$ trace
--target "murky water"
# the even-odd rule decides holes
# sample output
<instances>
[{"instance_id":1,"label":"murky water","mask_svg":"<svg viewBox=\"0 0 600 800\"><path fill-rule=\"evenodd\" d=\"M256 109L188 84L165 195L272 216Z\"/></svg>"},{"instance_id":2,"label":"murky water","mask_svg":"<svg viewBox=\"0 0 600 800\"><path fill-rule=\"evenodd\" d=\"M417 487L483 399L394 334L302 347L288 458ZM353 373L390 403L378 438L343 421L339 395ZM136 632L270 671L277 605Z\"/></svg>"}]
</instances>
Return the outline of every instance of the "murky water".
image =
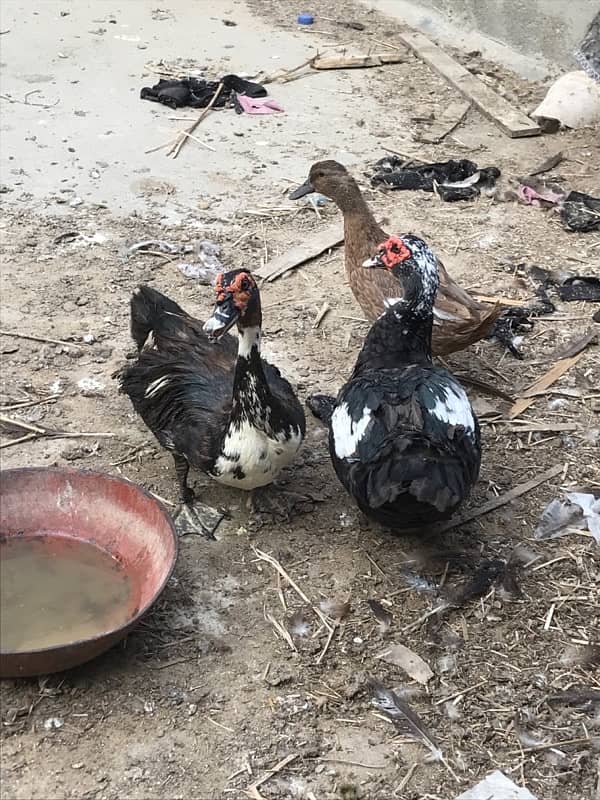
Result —
<instances>
[{"instance_id":1,"label":"murky water","mask_svg":"<svg viewBox=\"0 0 600 800\"><path fill-rule=\"evenodd\" d=\"M48 535L34 538L10 538L0 541L0 648L4 651L26 651L49 647L95 636L123 624L132 616L131 583L121 565L109 554L92 545L68 537Z\"/></svg>"}]
</instances>

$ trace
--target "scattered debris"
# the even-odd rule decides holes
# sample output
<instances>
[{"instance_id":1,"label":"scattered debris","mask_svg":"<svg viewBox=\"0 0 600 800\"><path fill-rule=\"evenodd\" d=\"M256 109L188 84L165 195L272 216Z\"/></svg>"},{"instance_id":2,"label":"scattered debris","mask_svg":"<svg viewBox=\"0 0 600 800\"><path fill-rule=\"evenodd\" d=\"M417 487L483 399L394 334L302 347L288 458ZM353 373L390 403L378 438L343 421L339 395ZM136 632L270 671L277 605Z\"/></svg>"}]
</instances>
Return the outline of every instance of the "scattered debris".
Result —
<instances>
[{"instance_id":1,"label":"scattered debris","mask_svg":"<svg viewBox=\"0 0 600 800\"><path fill-rule=\"evenodd\" d=\"M517 497L527 493L541 484L548 481L562 473L564 469L562 465L558 465L549 469L530 480L519 484L501 495L488 501L479 507L463 513L456 516L436 529L439 534L477 518L494 510L510 502Z\"/></svg>"},{"instance_id":2,"label":"scattered debris","mask_svg":"<svg viewBox=\"0 0 600 800\"><path fill-rule=\"evenodd\" d=\"M483 780L470 789L456 797L455 800L538 800L527 789L516 784L498 769L491 773Z\"/></svg>"},{"instance_id":3,"label":"scattered debris","mask_svg":"<svg viewBox=\"0 0 600 800\"><path fill-rule=\"evenodd\" d=\"M414 31L403 31L398 34L399 38L420 58L448 81L506 134L512 138L536 135L540 134L540 127L512 106L489 87L421 33Z\"/></svg>"},{"instance_id":4,"label":"scattered debris","mask_svg":"<svg viewBox=\"0 0 600 800\"><path fill-rule=\"evenodd\" d=\"M541 283L544 289L555 287L560 299L567 302L574 301L581 301L600 302L600 278L593 275L588 276L573 274L565 270L547 270L540 267L530 267L529 274L533 279Z\"/></svg>"},{"instance_id":5,"label":"scattered debris","mask_svg":"<svg viewBox=\"0 0 600 800\"><path fill-rule=\"evenodd\" d=\"M416 653L400 643L393 645L385 651L375 657L385 660L385 662L401 668L414 680L423 685L427 684L434 674L429 665Z\"/></svg>"},{"instance_id":6,"label":"scattered debris","mask_svg":"<svg viewBox=\"0 0 600 800\"><path fill-rule=\"evenodd\" d=\"M223 269L223 265L220 259L221 250L219 245L208 240L202 240L195 245L192 249L199 260L199 263L181 263L176 266L185 277L197 280L200 284L209 285L213 285L217 276Z\"/></svg>"},{"instance_id":7,"label":"scattered debris","mask_svg":"<svg viewBox=\"0 0 600 800\"><path fill-rule=\"evenodd\" d=\"M565 191L561 187L554 183L547 183L542 180L530 179L522 179L517 189L517 198L522 204L545 208L551 208L563 201L566 195Z\"/></svg>"},{"instance_id":8,"label":"scattered debris","mask_svg":"<svg viewBox=\"0 0 600 800\"><path fill-rule=\"evenodd\" d=\"M561 208L561 219L566 229L570 231L587 232L600 229L600 198L595 198L587 194L575 191L570 191L564 201Z\"/></svg>"},{"instance_id":9,"label":"scattered debris","mask_svg":"<svg viewBox=\"0 0 600 800\"><path fill-rule=\"evenodd\" d=\"M554 499L548 504L542 513L539 524L534 533L535 539L553 539L569 534L569 528L588 530L594 538L596 543L600 545L600 498L591 493L573 492L566 495L566 500L562 501Z\"/></svg>"},{"instance_id":10,"label":"scattered debris","mask_svg":"<svg viewBox=\"0 0 600 800\"><path fill-rule=\"evenodd\" d=\"M442 108L441 113L435 116L433 124L425 131L421 131L414 136L415 140L428 144L439 144L443 139L460 125L471 107L471 103L463 101L455 101Z\"/></svg>"},{"instance_id":11,"label":"scattered debris","mask_svg":"<svg viewBox=\"0 0 600 800\"><path fill-rule=\"evenodd\" d=\"M465 159L436 163L415 164L397 156L391 155L378 160L375 165L376 172L371 178L371 185L376 186L382 184L387 188L394 190L419 190L437 193L441 199L448 202L464 199L471 199L479 195L482 191L486 192L493 189L500 172L496 167L481 169L473 162Z\"/></svg>"},{"instance_id":12,"label":"scattered debris","mask_svg":"<svg viewBox=\"0 0 600 800\"><path fill-rule=\"evenodd\" d=\"M551 170L563 161L564 157L562 150L550 156L529 172L529 176L532 177L547 172Z\"/></svg>"},{"instance_id":13,"label":"scattered debris","mask_svg":"<svg viewBox=\"0 0 600 800\"><path fill-rule=\"evenodd\" d=\"M463 606L471 600L486 594L497 579L504 574L506 567L506 563L498 559L485 559L475 569L471 576L460 588L446 591L446 598L455 606Z\"/></svg>"},{"instance_id":14,"label":"scattered debris","mask_svg":"<svg viewBox=\"0 0 600 800\"><path fill-rule=\"evenodd\" d=\"M586 349L588 345L597 341L598 335L596 331L591 328L582 335L570 340L564 345L559 346L549 357L549 361L553 361L572 357Z\"/></svg>"},{"instance_id":15,"label":"scattered debris","mask_svg":"<svg viewBox=\"0 0 600 800\"><path fill-rule=\"evenodd\" d=\"M174 244L164 240L157 240L152 239L145 240L135 243L128 248L127 253L131 255L141 252L154 253L161 253L173 255L192 252L194 248L190 245Z\"/></svg>"},{"instance_id":16,"label":"scattered debris","mask_svg":"<svg viewBox=\"0 0 600 800\"><path fill-rule=\"evenodd\" d=\"M296 267L320 255L325 251L337 246L344 241L343 226L339 221L313 236L304 239L302 243L293 247L289 250L273 259L257 270L253 274L269 282L275 280Z\"/></svg>"}]
</instances>

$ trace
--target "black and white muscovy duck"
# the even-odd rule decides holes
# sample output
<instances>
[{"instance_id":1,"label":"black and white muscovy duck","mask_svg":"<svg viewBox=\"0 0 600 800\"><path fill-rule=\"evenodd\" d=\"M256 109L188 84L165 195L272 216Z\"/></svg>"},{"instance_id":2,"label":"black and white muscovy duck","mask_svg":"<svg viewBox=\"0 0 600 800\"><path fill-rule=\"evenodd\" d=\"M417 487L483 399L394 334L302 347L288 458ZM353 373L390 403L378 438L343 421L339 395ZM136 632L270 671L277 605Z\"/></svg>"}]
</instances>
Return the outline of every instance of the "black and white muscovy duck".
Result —
<instances>
[{"instance_id":1,"label":"black and white muscovy duck","mask_svg":"<svg viewBox=\"0 0 600 800\"><path fill-rule=\"evenodd\" d=\"M131 332L138 349L137 359L118 373L121 391L128 395L135 409L163 447L172 453L181 492L183 524L177 525L186 532L199 532L211 538L222 515L209 507L193 508L194 494L187 481L190 466L200 469L220 483L249 491L270 484L282 468L293 461L305 435L305 414L289 382L282 377L278 369L260 358L260 345L262 315L258 286L249 271L238 269L219 274L215 285L217 297L213 314L204 325L189 315L172 300L148 286L138 286L131 299ZM237 323L238 343L228 332Z\"/></svg>"},{"instance_id":2,"label":"black and white muscovy duck","mask_svg":"<svg viewBox=\"0 0 600 800\"><path fill-rule=\"evenodd\" d=\"M309 399L309 406L315 415L329 424L329 448L335 470L341 482L367 516L393 529L400 530L414 529L449 517L467 497L478 476L481 456L479 425L464 389L448 371L433 365L431 353L433 309L439 279L437 261L427 244L415 235L387 238L374 258L364 262L364 267L385 269L403 284L404 298L388 307L369 331L350 379L340 391L336 399L317 395Z\"/></svg>"}]
</instances>

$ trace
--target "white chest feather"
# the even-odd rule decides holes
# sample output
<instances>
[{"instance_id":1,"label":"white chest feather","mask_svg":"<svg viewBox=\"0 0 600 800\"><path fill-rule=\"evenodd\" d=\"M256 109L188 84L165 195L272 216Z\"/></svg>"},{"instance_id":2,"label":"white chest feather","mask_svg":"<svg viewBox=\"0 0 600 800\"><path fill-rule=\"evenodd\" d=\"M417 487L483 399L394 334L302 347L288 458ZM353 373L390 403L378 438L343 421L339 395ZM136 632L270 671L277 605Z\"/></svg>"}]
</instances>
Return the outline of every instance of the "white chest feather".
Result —
<instances>
[{"instance_id":1,"label":"white chest feather","mask_svg":"<svg viewBox=\"0 0 600 800\"><path fill-rule=\"evenodd\" d=\"M331 429L333 437L335 452L338 458L347 458L354 455L359 442L365 434L367 428L372 418L371 411L368 407L364 406L361 417L354 422L350 414L346 403L343 403L334 410L331 420Z\"/></svg>"},{"instance_id":2,"label":"white chest feather","mask_svg":"<svg viewBox=\"0 0 600 800\"><path fill-rule=\"evenodd\" d=\"M292 462L302 441L301 430L295 429L288 440L283 434L269 436L263 431L257 429L245 420L240 425L232 423L224 440L221 454L216 461L211 475L220 483L239 488L249 490L270 484L281 470Z\"/></svg>"},{"instance_id":3,"label":"white chest feather","mask_svg":"<svg viewBox=\"0 0 600 800\"><path fill-rule=\"evenodd\" d=\"M474 436L475 426L471 405L467 396L463 389L457 385L445 387L432 409L432 414L442 421L453 426L463 426L469 436Z\"/></svg>"}]
</instances>

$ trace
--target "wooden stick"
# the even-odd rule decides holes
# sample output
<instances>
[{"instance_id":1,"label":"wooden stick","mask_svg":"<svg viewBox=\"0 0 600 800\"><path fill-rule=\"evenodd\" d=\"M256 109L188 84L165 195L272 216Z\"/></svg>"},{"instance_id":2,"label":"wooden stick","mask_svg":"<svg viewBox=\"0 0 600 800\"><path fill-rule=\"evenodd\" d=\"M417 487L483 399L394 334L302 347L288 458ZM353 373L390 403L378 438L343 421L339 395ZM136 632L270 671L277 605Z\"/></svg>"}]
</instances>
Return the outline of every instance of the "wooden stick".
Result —
<instances>
[{"instance_id":1,"label":"wooden stick","mask_svg":"<svg viewBox=\"0 0 600 800\"><path fill-rule=\"evenodd\" d=\"M44 343L48 343L61 345L82 348L82 349L86 346L80 344L63 340L42 337L1 329L0 334L1 335Z\"/></svg>"},{"instance_id":2,"label":"wooden stick","mask_svg":"<svg viewBox=\"0 0 600 800\"><path fill-rule=\"evenodd\" d=\"M514 499L530 491L539 485L561 474L564 468L562 464L549 469L530 480L513 487L512 489L474 509L470 510L435 528L435 533L442 533L490 512L510 502Z\"/></svg>"},{"instance_id":3,"label":"wooden stick","mask_svg":"<svg viewBox=\"0 0 600 800\"><path fill-rule=\"evenodd\" d=\"M184 130L180 130L178 133L189 138L190 138L202 146L212 151L212 152L216 152L216 148L215 148L196 137L192 134Z\"/></svg>"},{"instance_id":4,"label":"wooden stick","mask_svg":"<svg viewBox=\"0 0 600 800\"><path fill-rule=\"evenodd\" d=\"M11 405L3 406L1 409L2 412L7 412L7 411L23 409L45 403L52 403L61 396L57 394L46 397Z\"/></svg>"},{"instance_id":5,"label":"wooden stick","mask_svg":"<svg viewBox=\"0 0 600 800\"><path fill-rule=\"evenodd\" d=\"M248 786L244 792L247 796L254 798L256 800L260 800L260 796L257 791L258 787L262 785L276 774L282 770L289 764L297 758L299 754L289 754L275 765L274 767L268 770L261 776Z\"/></svg>"},{"instance_id":6,"label":"wooden stick","mask_svg":"<svg viewBox=\"0 0 600 800\"><path fill-rule=\"evenodd\" d=\"M254 271L254 275L269 282L274 280L298 266L320 255L325 251L338 245L345 239L341 222L336 222L313 236L271 260L259 269Z\"/></svg>"},{"instance_id":7,"label":"wooden stick","mask_svg":"<svg viewBox=\"0 0 600 800\"><path fill-rule=\"evenodd\" d=\"M173 158L177 157L182 147L189 137L206 116L212 108L220 93L223 87L223 82L221 81L216 90L208 105L199 116L188 128L184 130L180 136L179 140L167 153L167 155Z\"/></svg>"},{"instance_id":8,"label":"wooden stick","mask_svg":"<svg viewBox=\"0 0 600 800\"><path fill-rule=\"evenodd\" d=\"M145 154L149 154L155 152L164 148L172 145L177 142L177 136L164 143L160 145L144 150Z\"/></svg>"}]
</instances>

